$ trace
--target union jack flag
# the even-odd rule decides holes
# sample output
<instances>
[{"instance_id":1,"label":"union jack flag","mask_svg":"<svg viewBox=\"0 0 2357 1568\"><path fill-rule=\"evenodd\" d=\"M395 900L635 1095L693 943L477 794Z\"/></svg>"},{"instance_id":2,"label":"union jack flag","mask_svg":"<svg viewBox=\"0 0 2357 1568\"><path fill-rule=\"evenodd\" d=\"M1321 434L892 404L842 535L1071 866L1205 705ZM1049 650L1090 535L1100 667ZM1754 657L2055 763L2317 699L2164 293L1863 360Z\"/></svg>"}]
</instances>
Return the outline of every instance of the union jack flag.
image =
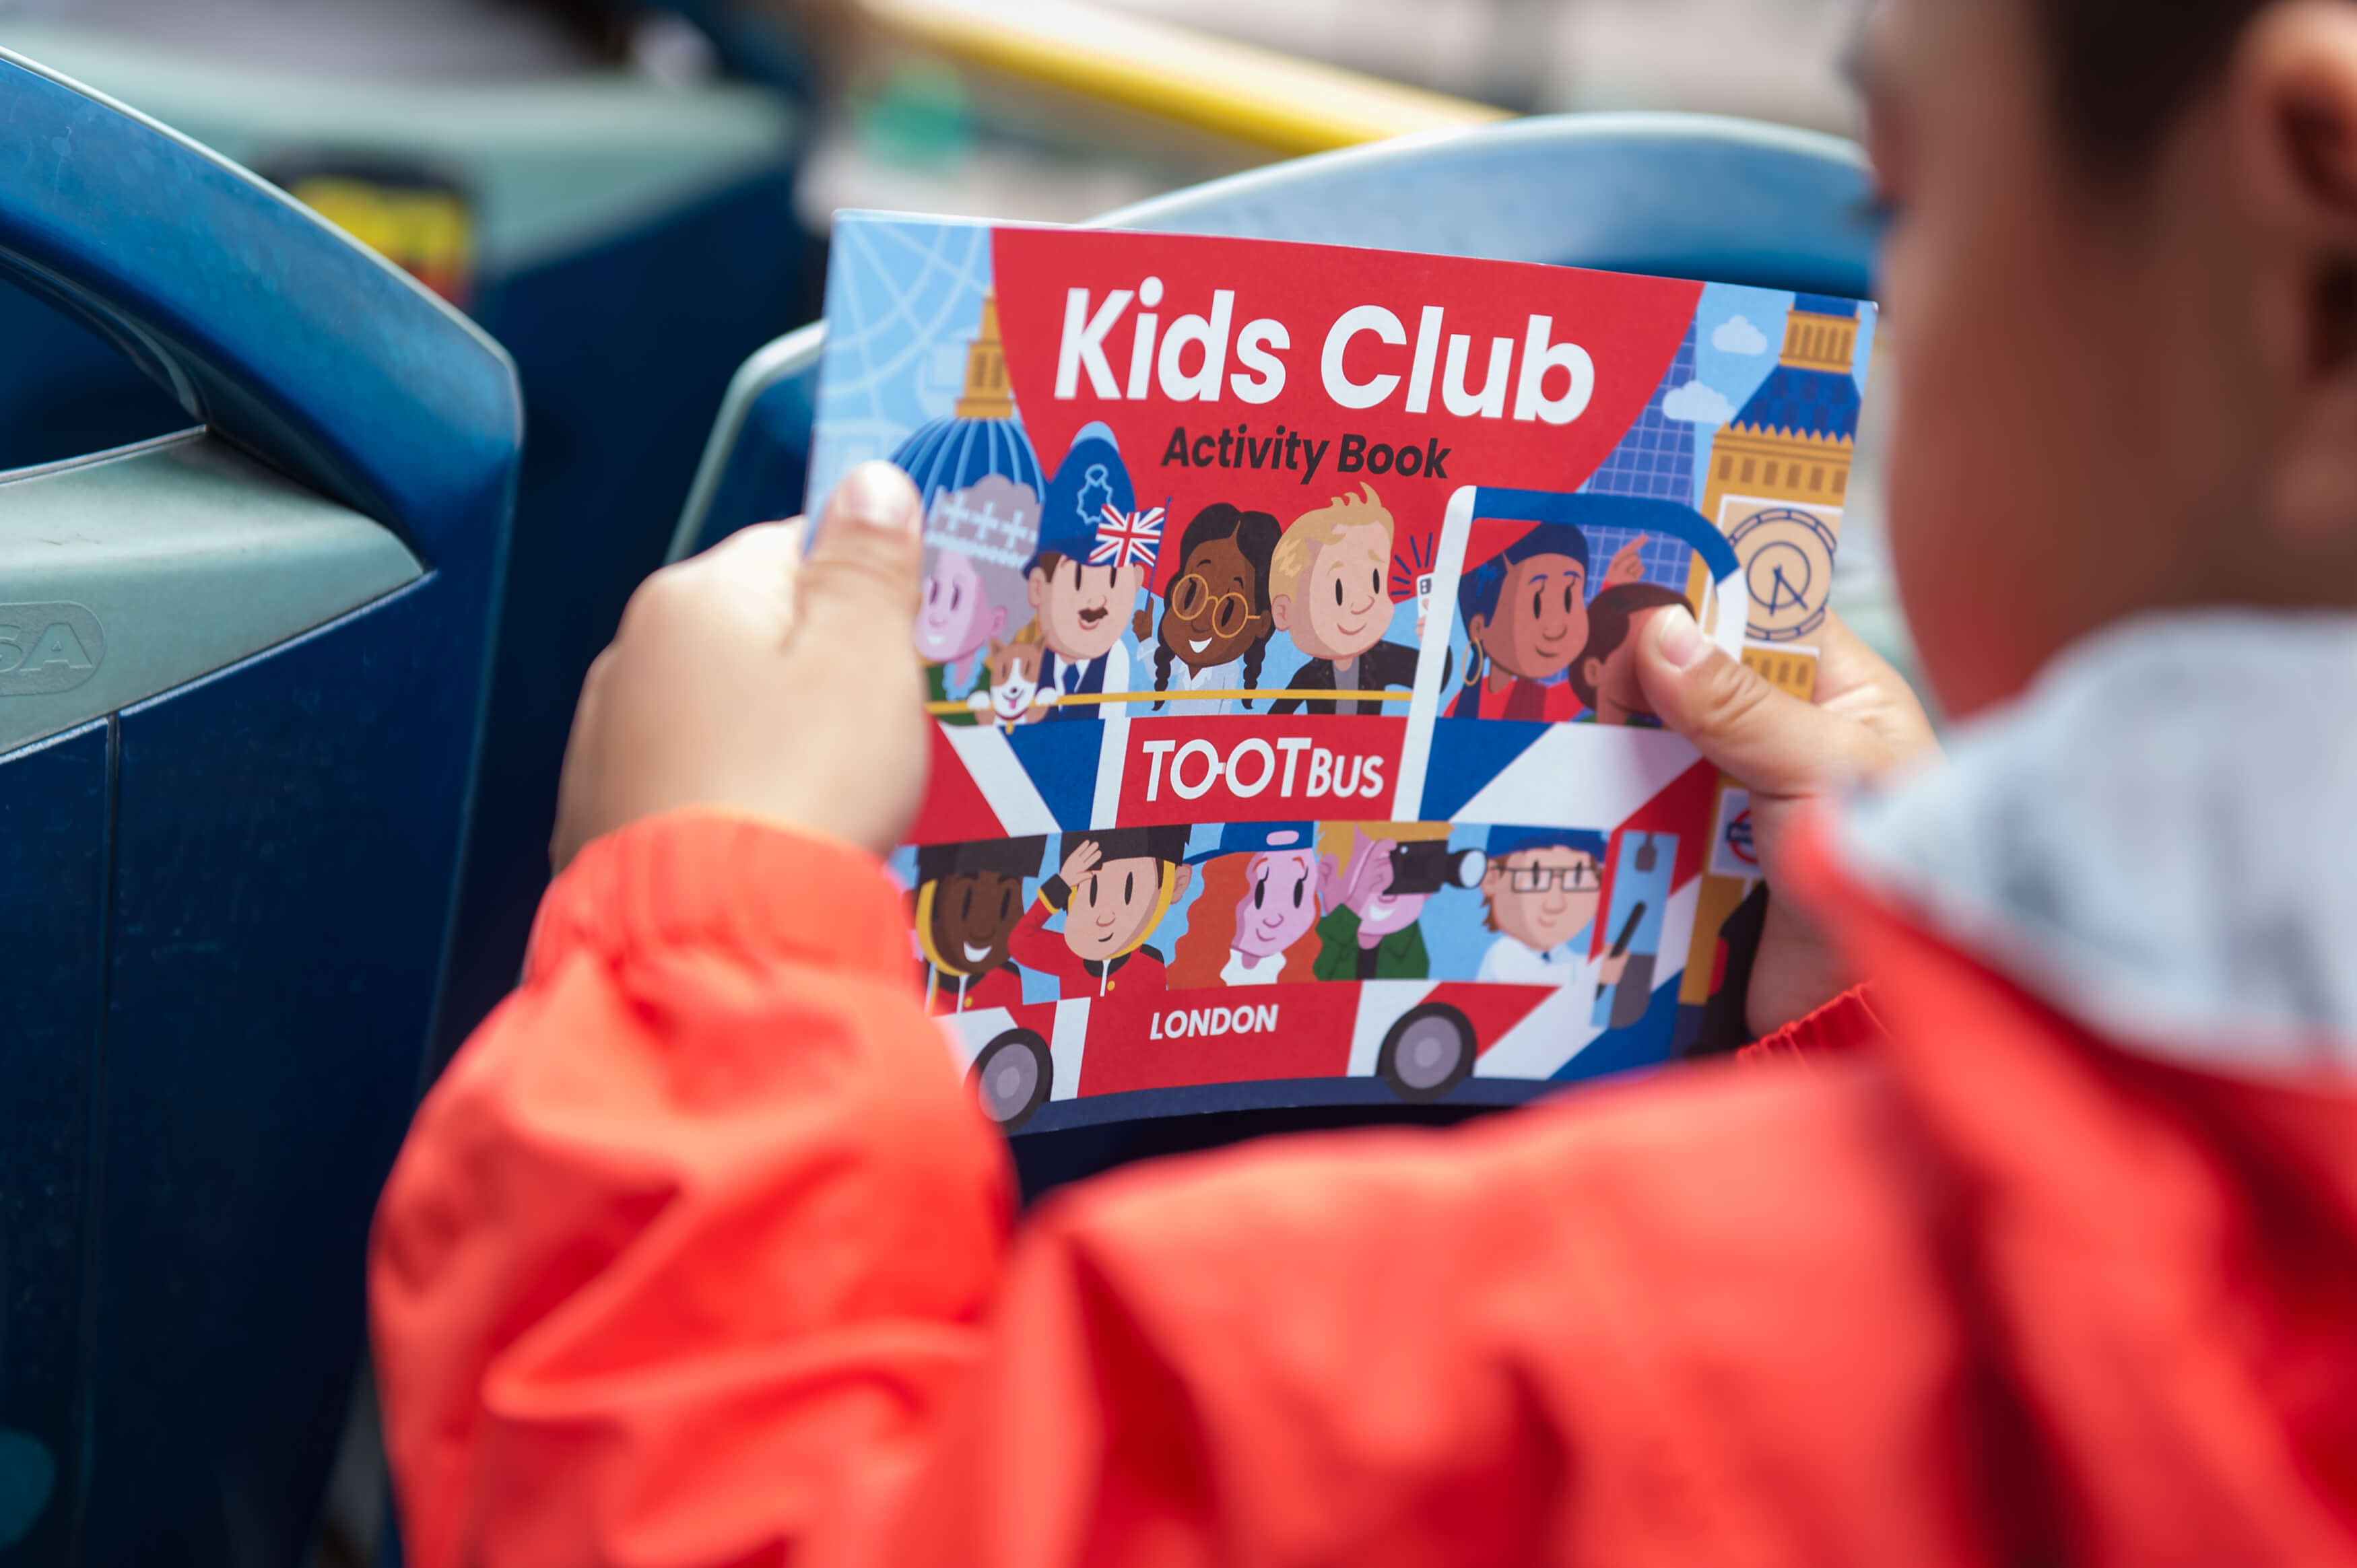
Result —
<instances>
[{"instance_id":1,"label":"union jack flag","mask_svg":"<svg viewBox=\"0 0 2357 1568\"><path fill-rule=\"evenodd\" d=\"M1166 509L1158 506L1125 513L1109 503L1103 506L1095 534L1095 543L1088 558L1088 564L1121 567L1137 564L1151 572L1157 564Z\"/></svg>"}]
</instances>

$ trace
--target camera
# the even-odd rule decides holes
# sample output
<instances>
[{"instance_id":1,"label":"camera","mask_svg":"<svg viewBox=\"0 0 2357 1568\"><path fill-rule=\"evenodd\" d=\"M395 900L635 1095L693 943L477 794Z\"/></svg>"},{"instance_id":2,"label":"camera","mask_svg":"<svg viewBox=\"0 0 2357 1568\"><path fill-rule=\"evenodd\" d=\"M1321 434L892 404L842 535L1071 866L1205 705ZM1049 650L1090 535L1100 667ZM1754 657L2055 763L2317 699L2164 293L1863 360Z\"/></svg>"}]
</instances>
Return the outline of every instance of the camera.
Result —
<instances>
[{"instance_id":1,"label":"camera","mask_svg":"<svg viewBox=\"0 0 2357 1568\"><path fill-rule=\"evenodd\" d=\"M1435 894L1446 886L1473 887L1479 885L1489 863L1486 854L1479 849L1451 850L1444 840L1428 840L1396 844L1391 852L1392 878L1390 891L1395 895Z\"/></svg>"}]
</instances>

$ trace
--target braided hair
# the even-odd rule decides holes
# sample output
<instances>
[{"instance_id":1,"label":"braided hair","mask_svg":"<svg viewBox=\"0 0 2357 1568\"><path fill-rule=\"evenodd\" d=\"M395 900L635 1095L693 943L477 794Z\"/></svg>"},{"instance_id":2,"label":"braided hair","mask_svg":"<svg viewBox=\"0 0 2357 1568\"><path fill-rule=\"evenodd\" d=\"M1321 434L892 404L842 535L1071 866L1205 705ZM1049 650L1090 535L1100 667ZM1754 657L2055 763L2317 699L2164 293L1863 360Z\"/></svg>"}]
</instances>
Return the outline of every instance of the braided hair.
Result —
<instances>
[{"instance_id":1,"label":"braided hair","mask_svg":"<svg viewBox=\"0 0 2357 1568\"><path fill-rule=\"evenodd\" d=\"M1173 655L1167 642L1157 637L1155 659L1156 677L1154 689L1158 693L1167 693ZM1164 705L1164 702L1158 699L1155 706L1158 709Z\"/></svg>"}]
</instances>

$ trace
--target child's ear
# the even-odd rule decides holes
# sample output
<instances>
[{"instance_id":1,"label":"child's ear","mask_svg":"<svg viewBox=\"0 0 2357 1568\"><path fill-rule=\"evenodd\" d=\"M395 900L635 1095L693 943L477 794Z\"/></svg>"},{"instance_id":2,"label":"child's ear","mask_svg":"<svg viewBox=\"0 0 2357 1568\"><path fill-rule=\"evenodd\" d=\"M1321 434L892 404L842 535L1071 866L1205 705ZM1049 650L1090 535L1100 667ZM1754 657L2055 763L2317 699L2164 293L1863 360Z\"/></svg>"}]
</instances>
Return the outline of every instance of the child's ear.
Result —
<instances>
[{"instance_id":1,"label":"child's ear","mask_svg":"<svg viewBox=\"0 0 2357 1568\"><path fill-rule=\"evenodd\" d=\"M1280 595L1272 598L1271 614L1275 627L1279 630L1289 631L1291 618L1291 596Z\"/></svg>"},{"instance_id":2,"label":"child's ear","mask_svg":"<svg viewBox=\"0 0 2357 1568\"><path fill-rule=\"evenodd\" d=\"M2357 13L2330 0L2293 0L2263 9L2249 26L2235 56L2226 101L2240 159L2238 185L2259 250L2252 266L2266 371L2281 393L2280 437L2267 500L2291 542L2345 555L2357 552Z\"/></svg>"},{"instance_id":3,"label":"child's ear","mask_svg":"<svg viewBox=\"0 0 2357 1568\"><path fill-rule=\"evenodd\" d=\"M1591 691L1598 690L1603 676L1604 665L1602 661L1592 657L1584 660L1582 665L1583 679Z\"/></svg>"}]
</instances>

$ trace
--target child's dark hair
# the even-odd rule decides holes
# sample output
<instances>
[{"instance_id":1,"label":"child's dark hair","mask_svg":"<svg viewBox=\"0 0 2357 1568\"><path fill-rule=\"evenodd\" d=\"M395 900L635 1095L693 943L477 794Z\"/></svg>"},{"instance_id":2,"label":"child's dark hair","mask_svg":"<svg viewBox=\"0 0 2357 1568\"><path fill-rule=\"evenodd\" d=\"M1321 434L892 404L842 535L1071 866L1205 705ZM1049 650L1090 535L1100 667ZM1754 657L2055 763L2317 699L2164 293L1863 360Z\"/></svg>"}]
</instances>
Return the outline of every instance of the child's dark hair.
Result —
<instances>
[{"instance_id":1,"label":"child's dark hair","mask_svg":"<svg viewBox=\"0 0 2357 1568\"><path fill-rule=\"evenodd\" d=\"M1585 648L1572 660L1566 676L1571 686L1585 706L1597 706L1597 693L1586 676L1585 666L1588 660L1607 660L1625 641L1635 617L1647 611L1687 604L1683 595L1660 585L1642 581L1615 585L1599 592L1587 607L1589 632Z\"/></svg>"},{"instance_id":2,"label":"child's dark hair","mask_svg":"<svg viewBox=\"0 0 2357 1568\"><path fill-rule=\"evenodd\" d=\"M1273 515L1259 511L1245 512L1227 502L1214 502L1201 510L1188 525L1179 542L1178 561L1182 575L1189 558L1203 543L1231 537L1253 571L1253 612L1266 620L1271 611L1269 582L1272 558L1282 534L1282 526ZM1265 632L1248 648L1243 660L1243 682L1246 689L1256 689L1270 635ZM1168 642L1157 638L1155 691L1167 692L1173 656ZM1250 711L1253 702L1245 698L1242 704Z\"/></svg>"},{"instance_id":3,"label":"child's dark hair","mask_svg":"<svg viewBox=\"0 0 2357 1568\"><path fill-rule=\"evenodd\" d=\"M2135 173L2155 154L2174 123L2222 74L2239 33L2266 0L2029 0L2049 72L2050 96L2059 127L2073 151L2098 175L2112 177Z\"/></svg>"}]
</instances>

